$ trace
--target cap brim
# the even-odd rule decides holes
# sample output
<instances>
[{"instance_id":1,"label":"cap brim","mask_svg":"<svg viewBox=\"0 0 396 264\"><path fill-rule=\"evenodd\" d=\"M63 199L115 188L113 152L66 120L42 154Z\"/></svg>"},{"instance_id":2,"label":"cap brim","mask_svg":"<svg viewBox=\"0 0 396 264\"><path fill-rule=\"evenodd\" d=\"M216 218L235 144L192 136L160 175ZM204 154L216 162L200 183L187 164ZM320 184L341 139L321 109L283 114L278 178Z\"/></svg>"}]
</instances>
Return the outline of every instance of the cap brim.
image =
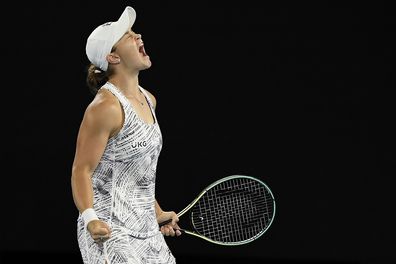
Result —
<instances>
[{"instance_id":1,"label":"cap brim","mask_svg":"<svg viewBox=\"0 0 396 264\"><path fill-rule=\"evenodd\" d=\"M117 24L116 26L117 30L115 34L114 44L119 41L124 34L132 27L136 19L136 14L135 10L131 7L127 6L119 18L115 23Z\"/></svg>"}]
</instances>

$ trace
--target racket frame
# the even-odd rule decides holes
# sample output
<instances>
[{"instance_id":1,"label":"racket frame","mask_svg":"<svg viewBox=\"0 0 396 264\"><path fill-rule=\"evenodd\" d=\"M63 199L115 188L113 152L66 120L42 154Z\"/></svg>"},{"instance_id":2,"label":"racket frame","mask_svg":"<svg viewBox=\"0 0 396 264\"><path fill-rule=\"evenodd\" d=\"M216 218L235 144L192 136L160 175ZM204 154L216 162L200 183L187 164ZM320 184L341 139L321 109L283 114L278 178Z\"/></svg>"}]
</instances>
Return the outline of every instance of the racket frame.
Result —
<instances>
[{"instance_id":1,"label":"racket frame","mask_svg":"<svg viewBox=\"0 0 396 264\"><path fill-rule=\"evenodd\" d=\"M270 222L265 229L264 229L259 233L249 239L241 241L235 242L226 242L228 243L213 240L202 235L196 232L183 229L181 231L184 233L198 237L215 244L226 246L236 246L248 243L253 241L257 239L265 233L269 228L272 224L275 216L276 206L275 199L273 194L270 188L262 181L254 177L245 175L231 175L220 179L214 182L202 190L194 200L187 206L181 211L176 216L180 217L190 210L198 201L202 196L212 188L217 185L223 182L231 179L240 178L247 178L256 181L260 182L266 189L272 197L273 207L273 213ZM193 227L195 227L192 222Z\"/></svg>"}]
</instances>

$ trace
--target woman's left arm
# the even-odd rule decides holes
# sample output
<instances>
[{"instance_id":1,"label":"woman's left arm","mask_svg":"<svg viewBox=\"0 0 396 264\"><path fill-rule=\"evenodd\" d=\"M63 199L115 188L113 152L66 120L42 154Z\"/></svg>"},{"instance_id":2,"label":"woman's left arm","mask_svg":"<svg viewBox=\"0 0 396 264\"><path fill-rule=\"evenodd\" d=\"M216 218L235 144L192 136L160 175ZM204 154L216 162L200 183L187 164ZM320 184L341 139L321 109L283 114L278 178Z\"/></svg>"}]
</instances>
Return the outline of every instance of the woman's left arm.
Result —
<instances>
[{"instance_id":1,"label":"woman's left arm","mask_svg":"<svg viewBox=\"0 0 396 264\"><path fill-rule=\"evenodd\" d=\"M160 230L163 235L170 236L177 236L181 235L180 228L177 223L179 219L177 215L174 211L163 211L157 201L156 199L155 202L155 209L157 221L159 223L172 219L170 223L163 226L161 226Z\"/></svg>"}]
</instances>

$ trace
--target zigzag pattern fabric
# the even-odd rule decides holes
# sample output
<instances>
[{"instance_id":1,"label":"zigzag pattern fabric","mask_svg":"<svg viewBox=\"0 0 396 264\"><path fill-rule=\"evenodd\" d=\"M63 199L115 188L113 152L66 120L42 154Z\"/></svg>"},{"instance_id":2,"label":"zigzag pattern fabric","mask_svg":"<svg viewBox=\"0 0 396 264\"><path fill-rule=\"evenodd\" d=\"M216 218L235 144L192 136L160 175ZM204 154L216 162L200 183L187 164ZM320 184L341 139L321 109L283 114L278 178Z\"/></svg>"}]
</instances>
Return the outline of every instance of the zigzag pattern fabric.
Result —
<instances>
[{"instance_id":1,"label":"zigzag pattern fabric","mask_svg":"<svg viewBox=\"0 0 396 264\"><path fill-rule=\"evenodd\" d=\"M84 264L106 264L175 263L175 259L167 245L164 237L159 230L155 212L155 185L157 161L162 147L162 136L151 100L143 88L139 88L145 96L151 110L154 120L153 124L147 123L140 118L129 101L116 86L108 82L100 89L107 89L120 101L124 112L124 123L119 133L115 136L109 139L103 155L92 177L94 196L94 208L99 218L107 223L112 231L111 238L102 244L94 241L87 230L85 230L83 220L80 213L77 220L77 234L78 242Z\"/></svg>"}]
</instances>

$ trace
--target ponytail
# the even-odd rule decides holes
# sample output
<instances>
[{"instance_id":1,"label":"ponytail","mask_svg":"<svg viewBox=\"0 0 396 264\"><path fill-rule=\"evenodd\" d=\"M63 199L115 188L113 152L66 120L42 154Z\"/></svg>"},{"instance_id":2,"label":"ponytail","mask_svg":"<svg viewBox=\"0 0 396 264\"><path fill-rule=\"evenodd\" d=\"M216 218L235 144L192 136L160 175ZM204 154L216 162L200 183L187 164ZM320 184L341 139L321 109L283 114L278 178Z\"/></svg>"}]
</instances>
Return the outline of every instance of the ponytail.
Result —
<instances>
[{"instance_id":1,"label":"ponytail","mask_svg":"<svg viewBox=\"0 0 396 264\"><path fill-rule=\"evenodd\" d=\"M86 82L90 91L95 96L100 87L104 85L109 79L109 68L108 71L103 71L99 68L92 64L91 63L88 67L87 73Z\"/></svg>"}]
</instances>

